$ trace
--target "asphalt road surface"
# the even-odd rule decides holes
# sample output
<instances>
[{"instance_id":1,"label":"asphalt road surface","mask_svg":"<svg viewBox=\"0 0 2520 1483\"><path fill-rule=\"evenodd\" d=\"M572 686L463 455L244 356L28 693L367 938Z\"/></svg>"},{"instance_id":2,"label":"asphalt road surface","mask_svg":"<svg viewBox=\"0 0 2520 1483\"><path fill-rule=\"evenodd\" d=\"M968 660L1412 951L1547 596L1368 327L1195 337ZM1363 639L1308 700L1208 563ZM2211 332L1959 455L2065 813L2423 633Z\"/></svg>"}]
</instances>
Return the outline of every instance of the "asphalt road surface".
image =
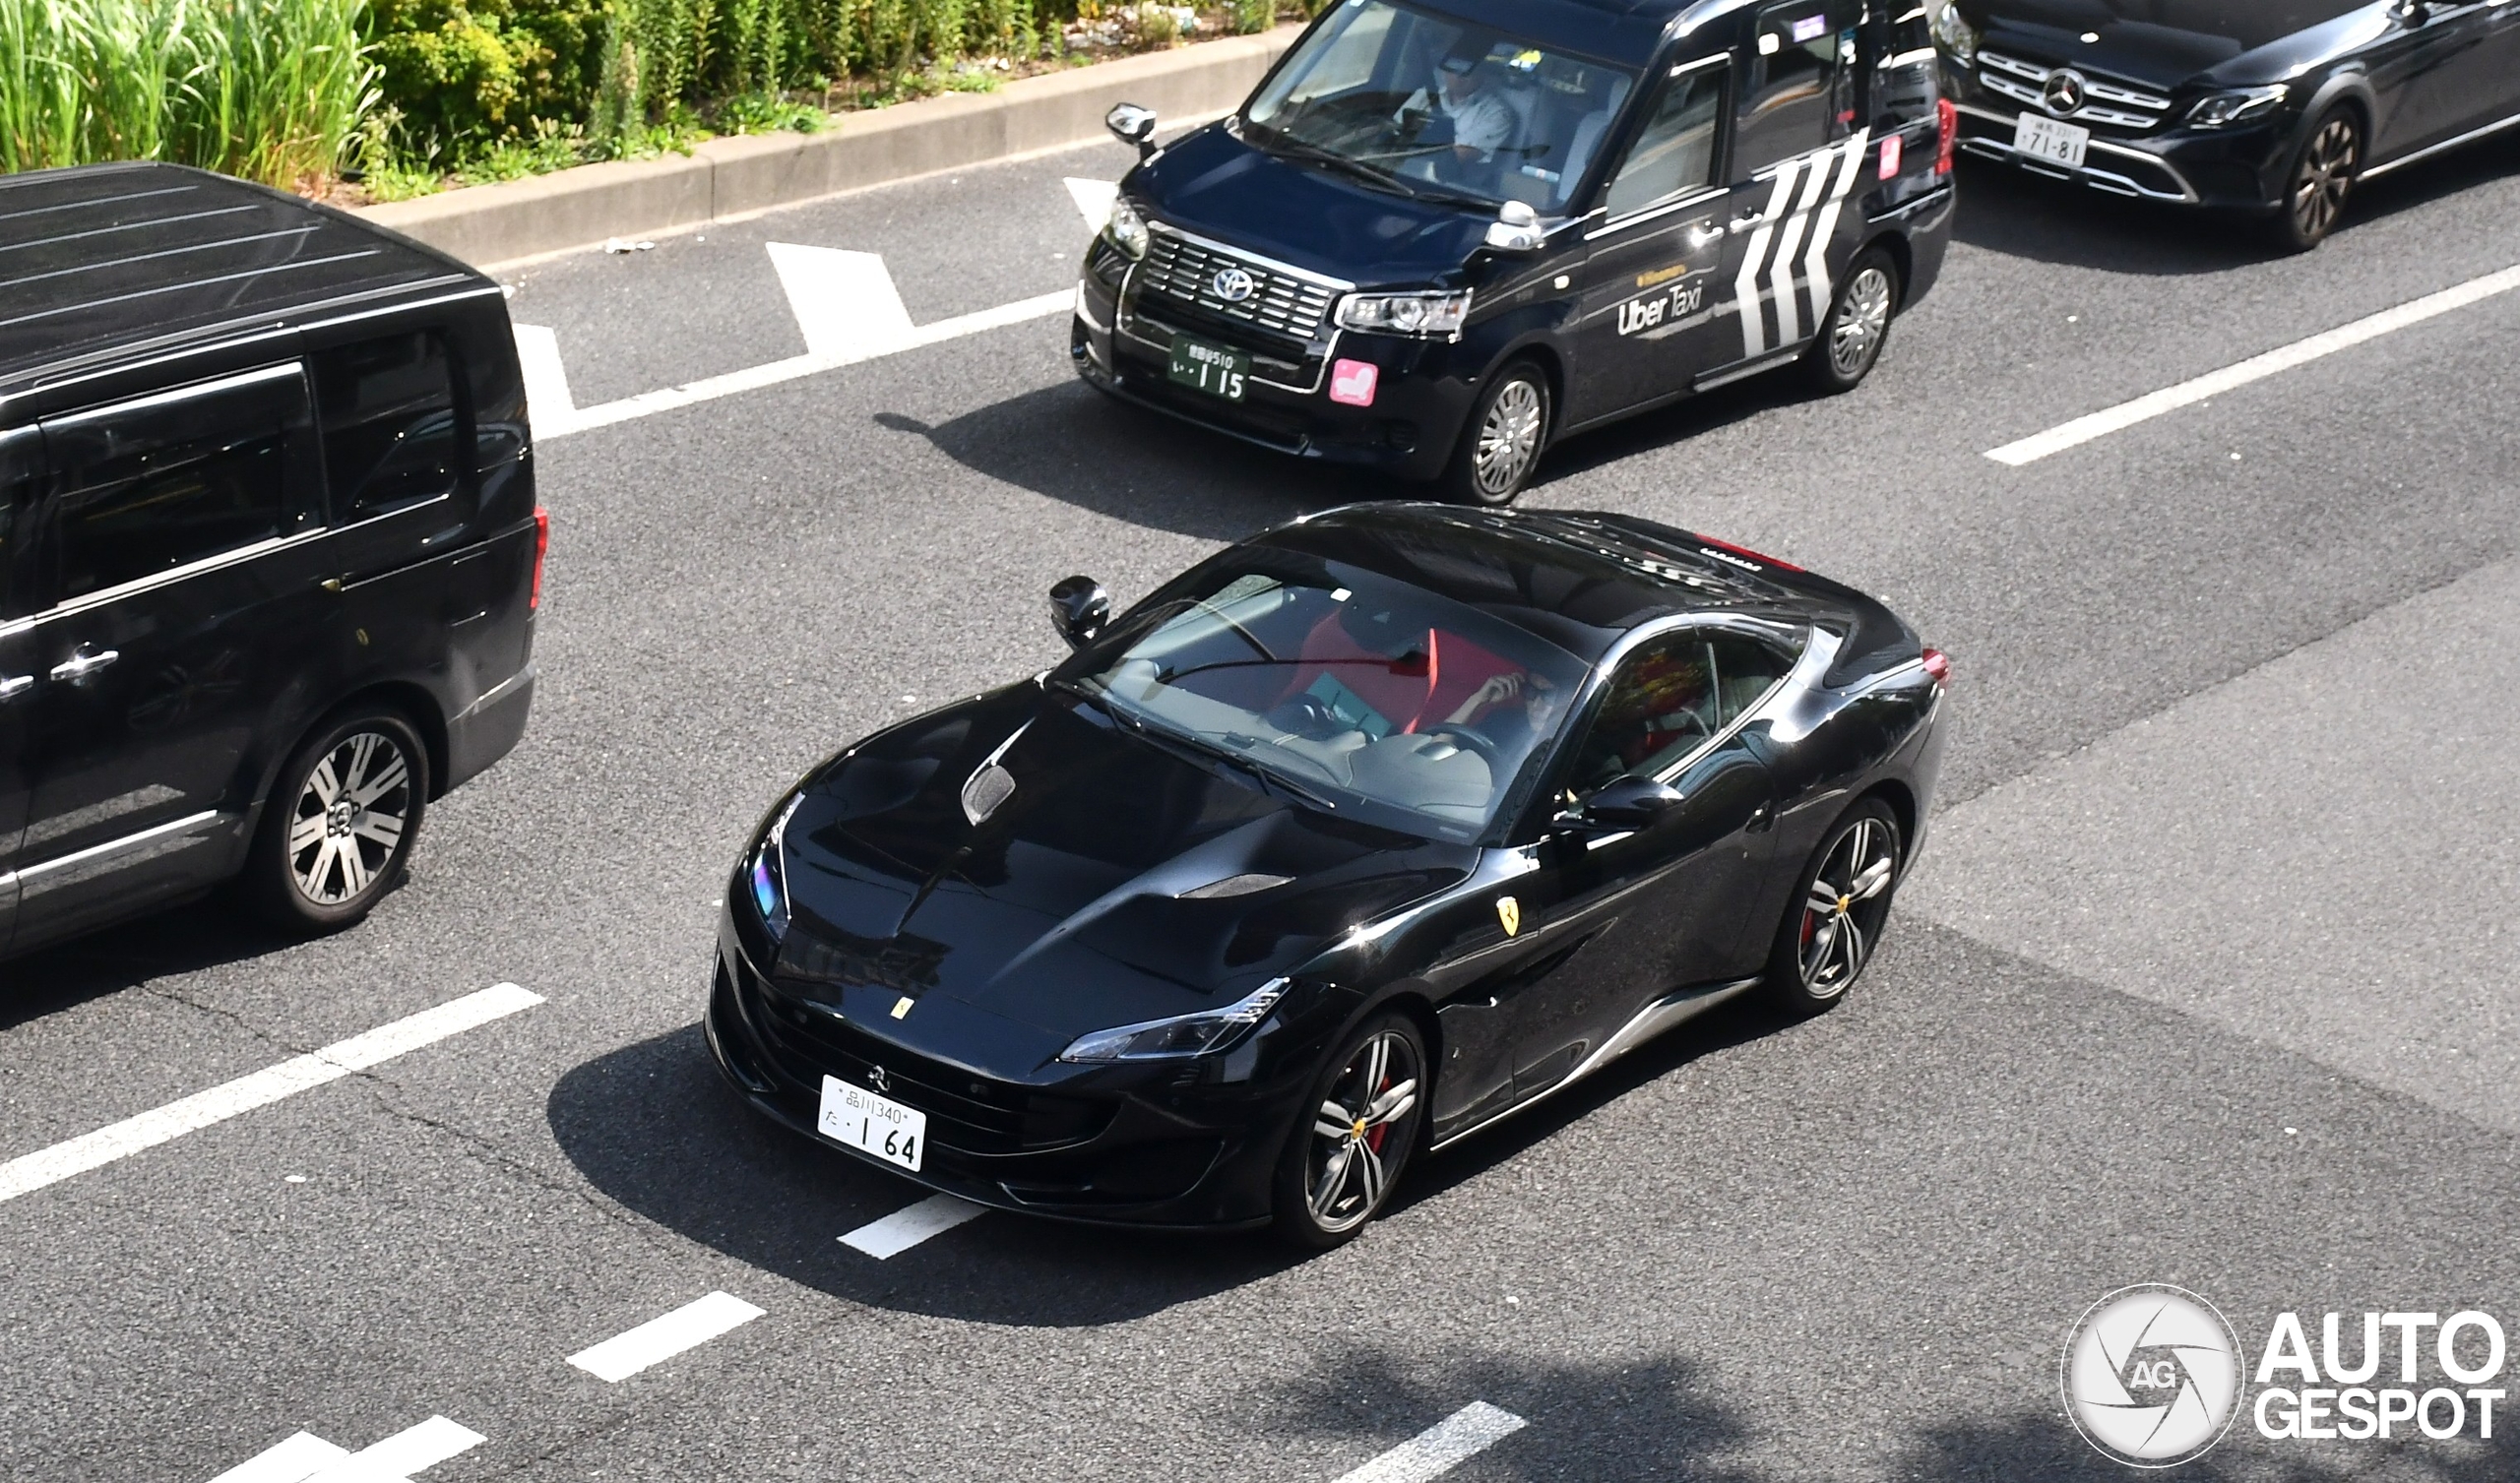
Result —
<instances>
[{"instance_id":1,"label":"asphalt road surface","mask_svg":"<svg viewBox=\"0 0 2520 1483\"><path fill-rule=\"evenodd\" d=\"M1127 600L1222 542L1306 510L1386 492L1105 402L1072 377L1058 312L555 437L537 455L554 525L534 727L510 760L432 810L415 876L358 931L288 945L199 905L0 968L0 1161L35 1151L504 982L540 1001L0 1205L0 1477L183 1483L372 1447L370 1479L1337 1479L1479 1402L1518 1417L1446 1479L2122 1479L2063 1419L2056 1357L2077 1315L2125 1283L2177 1282L2218 1303L2253 1357L2279 1310L2520 1311L2519 1035L2520 667L2520 293L2501 293L2016 468L1985 450L2520 262L2520 139L2388 179L2318 253L2276 261L2225 225L1970 168L1949 269L1858 393L1822 402L1750 382L1557 450L1529 503L1632 511L1765 549L1884 594L1955 660L1955 734L1937 818L1880 958L1841 1011L1794 1027L1728 1011L1416 1170L1402 1205L1347 1249L1299 1262L1258 1240L1141 1239L982 1214L880 1260L839 1239L921 1200L915 1188L760 1124L717 1083L697 1029L721 878L765 806L807 765L882 721L1050 663L1043 588L1082 570ZM1127 155L1107 146L799 209L617 256L583 254L510 272L517 321L549 329L579 408L805 353L769 243L881 254L909 322L924 327L1066 288L1086 235L1069 178L1112 179ZM2520 1468L2511 1441L2266 1442L2243 1420L2190 1479L2503 1478ZM568 1359L700 1300L681 1350L612 1382Z\"/></svg>"}]
</instances>

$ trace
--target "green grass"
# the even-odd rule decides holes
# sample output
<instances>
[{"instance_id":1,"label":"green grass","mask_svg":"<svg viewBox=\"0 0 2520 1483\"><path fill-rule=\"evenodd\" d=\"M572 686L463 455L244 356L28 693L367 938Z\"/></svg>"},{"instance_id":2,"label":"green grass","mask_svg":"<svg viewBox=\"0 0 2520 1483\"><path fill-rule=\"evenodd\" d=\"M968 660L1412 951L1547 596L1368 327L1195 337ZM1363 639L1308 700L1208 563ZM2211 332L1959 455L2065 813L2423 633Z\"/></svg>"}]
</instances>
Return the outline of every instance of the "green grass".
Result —
<instances>
[{"instance_id":1,"label":"green grass","mask_svg":"<svg viewBox=\"0 0 2520 1483\"><path fill-rule=\"evenodd\" d=\"M284 187L302 187L334 177L375 99L375 73L358 38L363 0L0 0L0 170L14 171L120 159L157 159L199 165Z\"/></svg>"}]
</instances>

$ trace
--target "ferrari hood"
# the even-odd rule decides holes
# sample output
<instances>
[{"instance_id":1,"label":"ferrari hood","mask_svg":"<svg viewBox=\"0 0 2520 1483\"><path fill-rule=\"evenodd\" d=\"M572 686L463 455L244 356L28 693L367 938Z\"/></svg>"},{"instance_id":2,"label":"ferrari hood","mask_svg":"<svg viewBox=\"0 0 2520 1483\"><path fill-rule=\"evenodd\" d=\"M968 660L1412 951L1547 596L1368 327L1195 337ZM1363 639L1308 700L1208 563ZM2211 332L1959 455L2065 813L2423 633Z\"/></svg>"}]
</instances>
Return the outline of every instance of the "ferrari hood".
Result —
<instances>
[{"instance_id":1,"label":"ferrari hood","mask_svg":"<svg viewBox=\"0 0 2520 1483\"><path fill-rule=\"evenodd\" d=\"M1060 1036L1228 1004L1320 953L1357 924L1465 878L1479 851L1357 824L1288 800L1245 776L1126 732L1082 700L1028 683L922 717L852 750L810 779L785 837L790 925L772 971L802 993L856 990L914 1002L935 994Z\"/></svg>"}]
</instances>

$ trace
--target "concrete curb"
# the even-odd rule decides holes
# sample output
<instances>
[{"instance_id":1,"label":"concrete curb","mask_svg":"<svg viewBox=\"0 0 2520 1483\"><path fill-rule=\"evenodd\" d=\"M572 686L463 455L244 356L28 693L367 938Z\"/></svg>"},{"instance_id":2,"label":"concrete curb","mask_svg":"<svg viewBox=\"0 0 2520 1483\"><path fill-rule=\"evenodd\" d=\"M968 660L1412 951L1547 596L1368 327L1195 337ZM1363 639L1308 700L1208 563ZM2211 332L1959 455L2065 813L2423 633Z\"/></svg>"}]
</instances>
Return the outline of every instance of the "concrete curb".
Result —
<instances>
[{"instance_id":1,"label":"concrete curb","mask_svg":"<svg viewBox=\"0 0 2520 1483\"><path fill-rule=\"evenodd\" d=\"M704 141L691 155L586 165L543 176L358 209L356 215L476 265L492 266L624 237L678 230L929 173L1050 151L1104 137L1102 118L1111 104L1124 99L1148 105L1169 120L1215 115L1235 106L1301 31L1289 25L1261 34L1226 38L1013 81L995 93L947 94L841 117L836 128L815 135L776 134Z\"/></svg>"}]
</instances>

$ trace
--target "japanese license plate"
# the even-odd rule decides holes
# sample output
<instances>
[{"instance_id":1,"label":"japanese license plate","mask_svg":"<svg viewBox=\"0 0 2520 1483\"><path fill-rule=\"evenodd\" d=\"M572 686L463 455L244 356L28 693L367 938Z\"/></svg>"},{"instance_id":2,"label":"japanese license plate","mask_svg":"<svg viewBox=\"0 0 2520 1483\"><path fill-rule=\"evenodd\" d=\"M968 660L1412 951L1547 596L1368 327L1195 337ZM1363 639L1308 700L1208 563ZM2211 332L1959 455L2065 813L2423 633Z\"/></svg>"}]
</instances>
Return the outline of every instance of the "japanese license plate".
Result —
<instances>
[{"instance_id":1,"label":"japanese license plate","mask_svg":"<svg viewBox=\"0 0 2520 1483\"><path fill-rule=\"evenodd\" d=\"M1247 352L1214 344L1183 334L1174 336L1169 350L1168 380L1235 402L1242 400L1251 360Z\"/></svg>"},{"instance_id":2,"label":"japanese license plate","mask_svg":"<svg viewBox=\"0 0 2520 1483\"><path fill-rule=\"evenodd\" d=\"M821 1135L915 1172L920 1169L924 1150L925 1114L866 1089L824 1077L817 1127Z\"/></svg>"},{"instance_id":3,"label":"japanese license plate","mask_svg":"<svg viewBox=\"0 0 2520 1483\"><path fill-rule=\"evenodd\" d=\"M2082 168L2091 135L2090 129L2024 112L2017 121L2014 147L2020 153L2075 168Z\"/></svg>"}]
</instances>

